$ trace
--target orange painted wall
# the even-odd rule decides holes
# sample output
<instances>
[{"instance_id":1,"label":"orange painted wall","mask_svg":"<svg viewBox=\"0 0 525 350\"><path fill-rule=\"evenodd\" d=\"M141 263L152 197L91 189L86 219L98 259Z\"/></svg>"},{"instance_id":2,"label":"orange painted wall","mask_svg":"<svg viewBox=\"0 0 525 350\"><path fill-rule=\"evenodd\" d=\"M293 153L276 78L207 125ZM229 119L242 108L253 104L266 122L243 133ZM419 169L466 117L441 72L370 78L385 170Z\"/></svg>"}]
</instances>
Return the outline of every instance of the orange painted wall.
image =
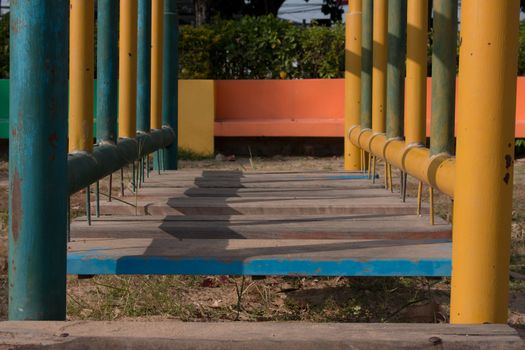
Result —
<instances>
[{"instance_id":1,"label":"orange painted wall","mask_svg":"<svg viewBox=\"0 0 525 350\"><path fill-rule=\"evenodd\" d=\"M344 80L340 79L328 80L224 80L215 82L215 99L216 103L215 136L343 136L344 94Z\"/></svg>"},{"instance_id":2,"label":"orange painted wall","mask_svg":"<svg viewBox=\"0 0 525 350\"><path fill-rule=\"evenodd\" d=\"M258 136L307 137L311 136L324 137L342 137L344 133L343 121L344 109L344 79L327 79L323 80L225 80L215 81L215 114L215 136ZM516 137L525 138L525 77L518 77L516 121ZM431 78L428 82L427 111L427 135L429 135L431 107Z\"/></svg>"}]
</instances>

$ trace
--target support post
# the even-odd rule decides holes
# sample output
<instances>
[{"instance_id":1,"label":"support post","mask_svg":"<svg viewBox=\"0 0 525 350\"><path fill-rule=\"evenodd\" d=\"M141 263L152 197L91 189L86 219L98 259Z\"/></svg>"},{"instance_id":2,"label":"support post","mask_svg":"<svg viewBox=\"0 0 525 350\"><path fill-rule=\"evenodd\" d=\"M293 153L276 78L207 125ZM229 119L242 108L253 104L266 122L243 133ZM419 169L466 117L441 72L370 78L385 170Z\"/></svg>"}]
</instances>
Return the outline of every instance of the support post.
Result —
<instances>
[{"instance_id":1,"label":"support post","mask_svg":"<svg viewBox=\"0 0 525 350\"><path fill-rule=\"evenodd\" d=\"M345 136L351 126L360 124L361 100L361 52L362 48L361 37L361 21L362 0L351 0L349 4L350 8L349 13L346 18L345 63ZM344 137L344 166L346 171L357 171L361 170L361 158L360 149L351 143L348 137Z\"/></svg>"},{"instance_id":2,"label":"support post","mask_svg":"<svg viewBox=\"0 0 525 350\"><path fill-rule=\"evenodd\" d=\"M163 78L162 119L163 125L170 126L173 130L175 134L175 141L162 153L163 169L168 170L177 170L178 166L178 27L177 4L177 0L164 0L164 31L163 68Z\"/></svg>"},{"instance_id":3,"label":"support post","mask_svg":"<svg viewBox=\"0 0 525 350\"><path fill-rule=\"evenodd\" d=\"M519 20L520 9L518 0L498 1L476 0L462 0L461 5L461 38L458 97L457 151L452 260L451 323L461 324L507 323L513 179L514 146Z\"/></svg>"},{"instance_id":4,"label":"support post","mask_svg":"<svg viewBox=\"0 0 525 350\"><path fill-rule=\"evenodd\" d=\"M119 137L124 138L132 138L136 136L136 107L137 85L137 15L138 7L137 0L120 1L120 10L119 71L119 117L118 121L119 133Z\"/></svg>"},{"instance_id":5,"label":"support post","mask_svg":"<svg viewBox=\"0 0 525 350\"><path fill-rule=\"evenodd\" d=\"M432 104L431 127L430 154L434 155L442 153L453 154L454 150L455 108L456 84L457 26L457 10L458 4L457 0L433 0L433 7L434 14L433 21L433 41L432 64Z\"/></svg>"},{"instance_id":6,"label":"support post","mask_svg":"<svg viewBox=\"0 0 525 350\"><path fill-rule=\"evenodd\" d=\"M385 132L386 114L386 85L387 63L387 22L388 0L375 0L373 11L373 59L372 92L372 128L374 132L382 133Z\"/></svg>"},{"instance_id":7,"label":"support post","mask_svg":"<svg viewBox=\"0 0 525 350\"><path fill-rule=\"evenodd\" d=\"M372 69L373 63L372 59L373 55L373 0L362 0L362 29L361 74L361 116L360 123L362 129L368 129L372 128Z\"/></svg>"},{"instance_id":8,"label":"support post","mask_svg":"<svg viewBox=\"0 0 525 350\"><path fill-rule=\"evenodd\" d=\"M405 133L407 146L415 144L424 146L426 143L426 110L427 58L428 22L428 0L407 0L407 44L405 110L405 119L406 126Z\"/></svg>"},{"instance_id":9,"label":"support post","mask_svg":"<svg viewBox=\"0 0 525 350\"><path fill-rule=\"evenodd\" d=\"M45 1L28 0L11 2L10 73L10 130L9 147L10 151L9 174L9 320L64 320L66 315L66 261L67 227L67 142L68 93L67 70L68 59L67 42L69 0Z\"/></svg>"},{"instance_id":10,"label":"support post","mask_svg":"<svg viewBox=\"0 0 525 350\"><path fill-rule=\"evenodd\" d=\"M70 38L69 42L70 48L69 70L70 84L69 129L69 152L85 151L90 152L93 146L94 95L94 0L70 0Z\"/></svg>"},{"instance_id":11,"label":"support post","mask_svg":"<svg viewBox=\"0 0 525 350\"><path fill-rule=\"evenodd\" d=\"M151 93L151 28L152 4L151 0L139 0L138 5L138 62L137 85L137 131L146 132L150 131Z\"/></svg>"},{"instance_id":12,"label":"support post","mask_svg":"<svg viewBox=\"0 0 525 350\"><path fill-rule=\"evenodd\" d=\"M117 141L118 99L118 0L97 0L98 11L97 12L97 120L97 128L96 133L97 143L107 142L114 143Z\"/></svg>"},{"instance_id":13,"label":"support post","mask_svg":"<svg viewBox=\"0 0 525 350\"><path fill-rule=\"evenodd\" d=\"M406 48L406 19L407 9L406 0L388 0L388 48L387 81L386 123L386 131L387 139L394 139L392 138L402 139L404 134L404 90L405 70Z\"/></svg>"},{"instance_id":14,"label":"support post","mask_svg":"<svg viewBox=\"0 0 525 350\"><path fill-rule=\"evenodd\" d=\"M164 4L164 0L152 0L152 14L151 47L151 126L150 124L151 129L161 129L162 125L162 95L163 43Z\"/></svg>"}]
</instances>

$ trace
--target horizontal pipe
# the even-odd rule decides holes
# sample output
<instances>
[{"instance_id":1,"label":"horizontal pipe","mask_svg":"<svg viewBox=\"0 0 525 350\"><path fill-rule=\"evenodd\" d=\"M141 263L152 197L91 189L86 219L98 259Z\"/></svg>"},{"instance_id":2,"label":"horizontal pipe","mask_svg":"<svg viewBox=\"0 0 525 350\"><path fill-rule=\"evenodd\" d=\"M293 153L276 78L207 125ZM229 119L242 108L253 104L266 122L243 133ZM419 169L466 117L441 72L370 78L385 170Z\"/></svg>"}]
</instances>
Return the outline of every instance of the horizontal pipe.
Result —
<instances>
[{"instance_id":1,"label":"horizontal pipe","mask_svg":"<svg viewBox=\"0 0 525 350\"><path fill-rule=\"evenodd\" d=\"M381 133L375 133L369 129L362 129L358 126L350 127L348 136L352 144L380 158L442 192L452 197L454 193L455 175L455 160L446 154L439 154L431 157L429 149L423 147L412 145L406 145L405 141L394 139L387 139L385 134Z\"/></svg>"},{"instance_id":2,"label":"horizontal pipe","mask_svg":"<svg viewBox=\"0 0 525 350\"><path fill-rule=\"evenodd\" d=\"M73 194L102 178L107 176L139 158L171 145L175 139L174 131L168 127L163 127L162 129L153 131L149 133L140 133L134 138L130 138L120 139L116 145L111 143L105 143L95 146L92 153L83 152L73 153L68 156L68 171L69 195Z\"/></svg>"}]
</instances>

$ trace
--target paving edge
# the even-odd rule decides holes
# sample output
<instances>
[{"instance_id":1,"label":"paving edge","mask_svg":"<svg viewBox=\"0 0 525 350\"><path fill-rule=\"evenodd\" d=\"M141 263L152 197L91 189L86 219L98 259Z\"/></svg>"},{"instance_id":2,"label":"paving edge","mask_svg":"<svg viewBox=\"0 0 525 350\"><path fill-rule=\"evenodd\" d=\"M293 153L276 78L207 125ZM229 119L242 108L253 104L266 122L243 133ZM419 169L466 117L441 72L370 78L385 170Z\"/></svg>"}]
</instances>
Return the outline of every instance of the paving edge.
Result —
<instances>
[{"instance_id":1,"label":"paving edge","mask_svg":"<svg viewBox=\"0 0 525 350\"><path fill-rule=\"evenodd\" d=\"M6 322L0 322L0 349L126 349L248 349L252 350L265 349L307 350L312 349L461 349L523 349L525 344L516 331L507 325L459 325L437 324L357 324L292 322L282 323L267 322L263 323L230 322L218 323L186 323L177 321L155 322L96 322L88 321L66 322Z\"/></svg>"}]
</instances>

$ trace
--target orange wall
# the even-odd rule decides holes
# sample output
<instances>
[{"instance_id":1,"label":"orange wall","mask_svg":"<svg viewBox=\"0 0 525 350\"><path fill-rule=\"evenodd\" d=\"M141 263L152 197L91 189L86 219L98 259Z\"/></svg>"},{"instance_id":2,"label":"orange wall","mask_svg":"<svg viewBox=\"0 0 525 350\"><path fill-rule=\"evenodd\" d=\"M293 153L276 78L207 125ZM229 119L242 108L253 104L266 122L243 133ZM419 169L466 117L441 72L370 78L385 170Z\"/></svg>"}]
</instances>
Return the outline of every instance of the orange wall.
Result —
<instances>
[{"instance_id":1,"label":"orange wall","mask_svg":"<svg viewBox=\"0 0 525 350\"><path fill-rule=\"evenodd\" d=\"M307 136L342 137L344 133L343 121L344 109L344 79L319 80L221 80L215 82L216 105L215 110L215 136ZM525 137L525 77L518 77L516 137ZM429 78L428 83L427 110L427 136L429 131L430 121L431 81Z\"/></svg>"}]
</instances>

